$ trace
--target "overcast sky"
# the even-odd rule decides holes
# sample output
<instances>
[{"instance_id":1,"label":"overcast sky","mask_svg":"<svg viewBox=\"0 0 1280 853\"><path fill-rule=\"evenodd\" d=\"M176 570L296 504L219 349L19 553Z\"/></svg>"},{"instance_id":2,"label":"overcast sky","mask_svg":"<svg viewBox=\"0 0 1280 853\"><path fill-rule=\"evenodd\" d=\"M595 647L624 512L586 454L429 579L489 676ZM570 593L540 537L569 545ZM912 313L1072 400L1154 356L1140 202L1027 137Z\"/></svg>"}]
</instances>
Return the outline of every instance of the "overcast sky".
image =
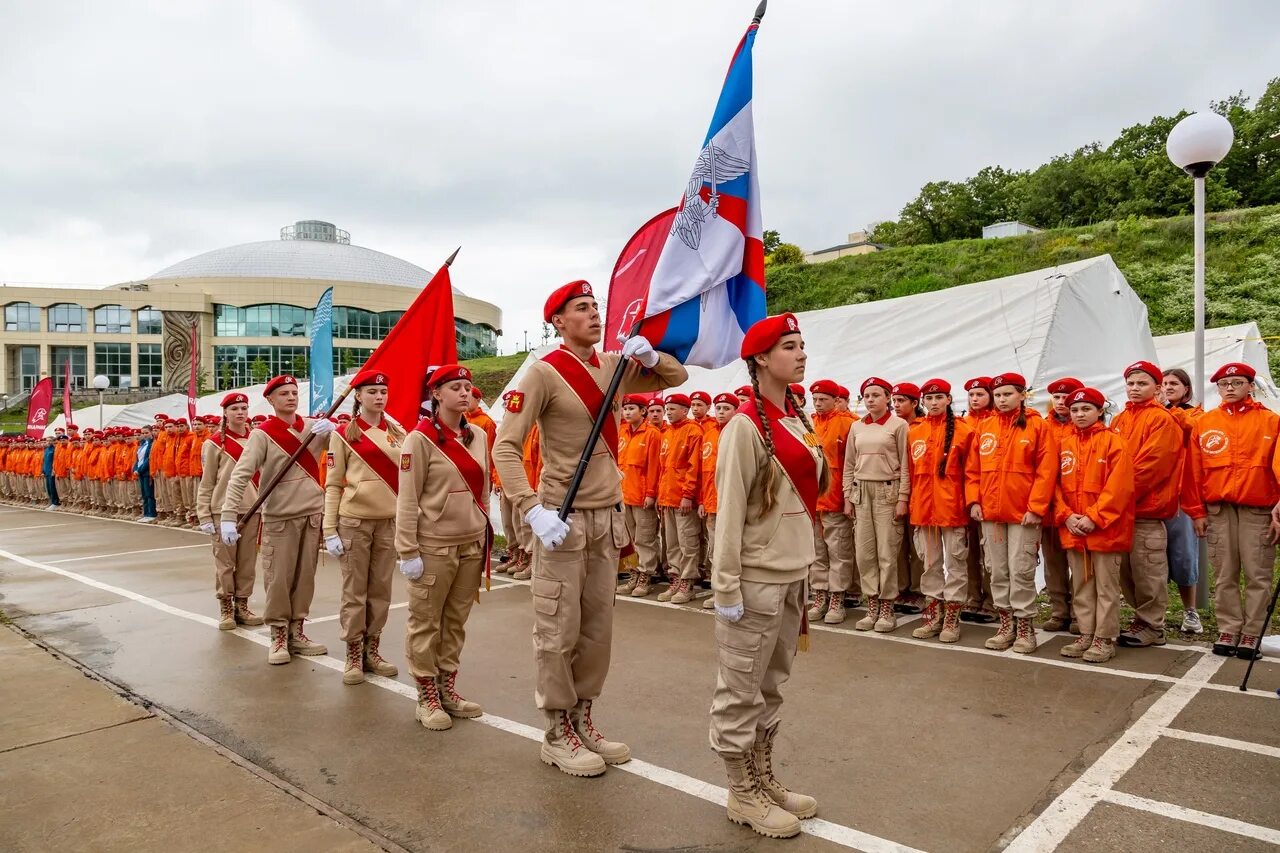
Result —
<instances>
[{"instance_id":1,"label":"overcast sky","mask_svg":"<svg viewBox=\"0 0 1280 853\"><path fill-rule=\"evenodd\" d=\"M141 279L185 257L231 244L276 238L280 226L313 217L351 231L352 241L433 269L460 243L454 285L504 308L506 353L538 334L542 299L553 286L581 276L604 286L623 242L646 218L677 202L707 127L727 62L753 11L755 0L636 0L632 2L272 2L40 3L0 0L0 282L102 284ZM1074 3L773 0L756 42L754 105L765 225L809 250L843 242L847 233L896 213L930 179L963 179L987 164L1026 169L1092 140L1110 141L1122 127L1241 91L1256 97L1280 70L1280 2L1133 0Z\"/></svg>"}]
</instances>

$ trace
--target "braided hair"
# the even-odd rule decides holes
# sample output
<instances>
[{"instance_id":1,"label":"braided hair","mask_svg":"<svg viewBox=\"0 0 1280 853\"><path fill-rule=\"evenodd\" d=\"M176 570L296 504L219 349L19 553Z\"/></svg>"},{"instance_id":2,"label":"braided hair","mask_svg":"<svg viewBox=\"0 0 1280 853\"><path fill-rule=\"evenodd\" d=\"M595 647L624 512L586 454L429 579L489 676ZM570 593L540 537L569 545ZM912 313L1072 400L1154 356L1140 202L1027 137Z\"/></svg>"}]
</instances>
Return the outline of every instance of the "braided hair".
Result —
<instances>
[{"instance_id":1,"label":"braided hair","mask_svg":"<svg viewBox=\"0 0 1280 853\"><path fill-rule=\"evenodd\" d=\"M343 435L347 442L353 444L358 441L362 434L358 422L362 409L357 395L353 401L352 418L343 430ZM406 436L404 428L386 416L384 411L382 419L382 427L395 442L403 442Z\"/></svg>"},{"instance_id":2,"label":"braided hair","mask_svg":"<svg viewBox=\"0 0 1280 853\"><path fill-rule=\"evenodd\" d=\"M437 444L441 447L445 446L444 427L439 416L439 401L432 393L433 403L429 417L437 432ZM461 417L459 431L463 445L469 448L473 439L473 431L464 413Z\"/></svg>"},{"instance_id":3,"label":"braided hair","mask_svg":"<svg viewBox=\"0 0 1280 853\"><path fill-rule=\"evenodd\" d=\"M225 448L226 439L228 427L226 414L224 409L221 419L220 428L215 440L219 448Z\"/></svg>"},{"instance_id":4,"label":"braided hair","mask_svg":"<svg viewBox=\"0 0 1280 853\"><path fill-rule=\"evenodd\" d=\"M757 363L749 357L747 364L753 395L753 399L762 428L762 436L768 458L760 481L763 492L763 497L760 515L762 517L773 508L773 488L776 474L773 463L775 452L771 423L766 413L759 387ZM791 396L788 388L787 395Z\"/></svg>"},{"instance_id":5,"label":"braided hair","mask_svg":"<svg viewBox=\"0 0 1280 853\"><path fill-rule=\"evenodd\" d=\"M808 433L814 433L814 429L808 417L800 403L800 398L793 394L789 385L785 388L787 401L795 411ZM827 465L825 453L821 455L821 466L819 476L819 493L825 493L830 486L831 473Z\"/></svg>"},{"instance_id":6,"label":"braided hair","mask_svg":"<svg viewBox=\"0 0 1280 853\"><path fill-rule=\"evenodd\" d=\"M942 456L939 462L937 474L939 479L945 479L949 456L953 444L956 422L956 418L953 409L949 403L946 409L946 419L945 436Z\"/></svg>"},{"instance_id":7,"label":"braided hair","mask_svg":"<svg viewBox=\"0 0 1280 853\"><path fill-rule=\"evenodd\" d=\"M1019 414L1014 423L1020 429L1025 428L1027 423L1025 398L1020 404Z\"/></svg>"}]
</instances>

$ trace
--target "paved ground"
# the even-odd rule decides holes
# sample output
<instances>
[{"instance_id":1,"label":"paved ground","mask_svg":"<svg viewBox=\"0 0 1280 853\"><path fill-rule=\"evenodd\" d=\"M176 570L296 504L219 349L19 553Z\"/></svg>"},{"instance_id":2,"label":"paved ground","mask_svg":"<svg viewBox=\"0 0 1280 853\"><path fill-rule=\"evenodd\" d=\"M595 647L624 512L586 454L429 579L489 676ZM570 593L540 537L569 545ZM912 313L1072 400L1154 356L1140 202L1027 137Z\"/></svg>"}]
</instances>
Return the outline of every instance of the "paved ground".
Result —
<instances>
[{"instance_id":1,"label":"paved ground","mask_svg":"<svg viewBox=\"0 0 1280 853\"><path fill-rule=\"evenodd\" d=\"M613 670L596 718L608 735L629 741L636 759L596 780L573 780L537 761L540 716L532 704L531 612L527 584L497 580L472 613L459 686L487 712L438 735L415 725L408 677L344 687L337 634L338 568L329 557L320 566L311 637L329 644L331 655L268 668L264 629L218 632L208 543L197 533L0 506L0 606L19 629L132 697L58 700L30 688L28 674L48 668L47 652L10 641L0 649L0 849L177 849L221 831L227 848L352 849L370 840L386 849L490 849L497 840L523 851L668 850L1125 850L1170 845L1196 850L1263 850L1280 844L1280 702L1280 665L1259 662L1248 695L1236 690L1244 665L1185 646L1127 651L1103 667L1067 661L1056 653L1067 637L1053 636L1030 658L981 648L991 629L970 626L958 647L912 640L908 623L889 637L821 626L789 685L779 755L783 780L820 800L820 816L793 842L766 841L724 820L723 773L707 745L706 717L715 671L711 616L697 608L626 599L617 603ZM401 667L405 593L399 577L383 652ZM100 694L105 689L77 673L69 681Z\"/></svg>"}]
</instances>

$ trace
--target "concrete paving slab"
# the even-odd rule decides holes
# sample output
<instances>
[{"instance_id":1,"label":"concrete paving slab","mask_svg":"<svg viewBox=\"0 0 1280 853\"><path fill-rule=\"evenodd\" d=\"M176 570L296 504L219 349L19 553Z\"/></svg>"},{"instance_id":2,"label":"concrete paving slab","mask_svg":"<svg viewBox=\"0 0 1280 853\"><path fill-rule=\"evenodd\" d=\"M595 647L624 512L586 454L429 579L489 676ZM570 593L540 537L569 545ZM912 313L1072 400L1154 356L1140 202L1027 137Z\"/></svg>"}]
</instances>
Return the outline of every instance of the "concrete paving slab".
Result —
<instances>
[{"instance_id":1,"label":"concrete paving slab","mask_svg":"<svg viewBox=\"0 0 1280 853\"><path fill-rule=\"evenodd\" d=\"M1269 699L1265 697L1244 697L1219 691L1201 691L1171 724L1172 728L1258 743L1280 748L1280 727L1276 723L1280 716L1280 699Z\"/></svg>"},{"instance_id":2,"label":"concrete paving slab","mask_svg":"<svg viewBox=\"0 0 1280 853\"><path fill-rule=\"evenodd\" d=\"M1064 840L1058 849L1065 851L1140 850L1231 851L1235 853L1274 853L1274 847L1266 842L1109 803L1100 803L1093 808L1085 819Z\"/></svg>"},{"instance_id":3,"label":"concrete paving slab","mask_svg":"<svg viewBox=\"0 0 1280 853\"><path fill-rule=\"evenodd\" d=\"M1250 678L1248 687L1273 693L1280 688L1280 662L1272 658L1264 658L1255 662ZM1211 681L1216 684L1222 684L1238 687L1243 680L1249 662L1233 658L1227 660L1221 669Z\"/></svg>"}]
</instances>

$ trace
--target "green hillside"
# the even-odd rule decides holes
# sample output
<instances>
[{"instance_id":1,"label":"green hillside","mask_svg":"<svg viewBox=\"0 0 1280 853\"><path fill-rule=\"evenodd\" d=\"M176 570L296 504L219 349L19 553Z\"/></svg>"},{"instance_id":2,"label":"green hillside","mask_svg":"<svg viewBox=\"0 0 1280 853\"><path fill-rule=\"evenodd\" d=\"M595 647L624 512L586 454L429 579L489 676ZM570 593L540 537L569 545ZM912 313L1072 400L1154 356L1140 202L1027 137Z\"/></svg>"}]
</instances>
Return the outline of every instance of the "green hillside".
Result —
<instances>
[{"instance_id":1,"label":"green hillside","mask_svg":"<svg viewBox=\"0 0 1280 853\"><path fill-rule=\"evenodd\" d=\"M998 240L973 239L899 248L817 264L789 264L767 268L769 312L810 310L921 293L1026 272L1109 253L1148 308L1153 335L1192 330L1194 322L1193 279L1193 219L1188 216L1166 219L1129 219ZM1211 327L1256 320L1264 336L1280 336L1280 205L1209 214L1206 230L1207 325ZM1280 340L1269 341L1273 375L1280 375Z\"/></svg>"}]
</instances>

